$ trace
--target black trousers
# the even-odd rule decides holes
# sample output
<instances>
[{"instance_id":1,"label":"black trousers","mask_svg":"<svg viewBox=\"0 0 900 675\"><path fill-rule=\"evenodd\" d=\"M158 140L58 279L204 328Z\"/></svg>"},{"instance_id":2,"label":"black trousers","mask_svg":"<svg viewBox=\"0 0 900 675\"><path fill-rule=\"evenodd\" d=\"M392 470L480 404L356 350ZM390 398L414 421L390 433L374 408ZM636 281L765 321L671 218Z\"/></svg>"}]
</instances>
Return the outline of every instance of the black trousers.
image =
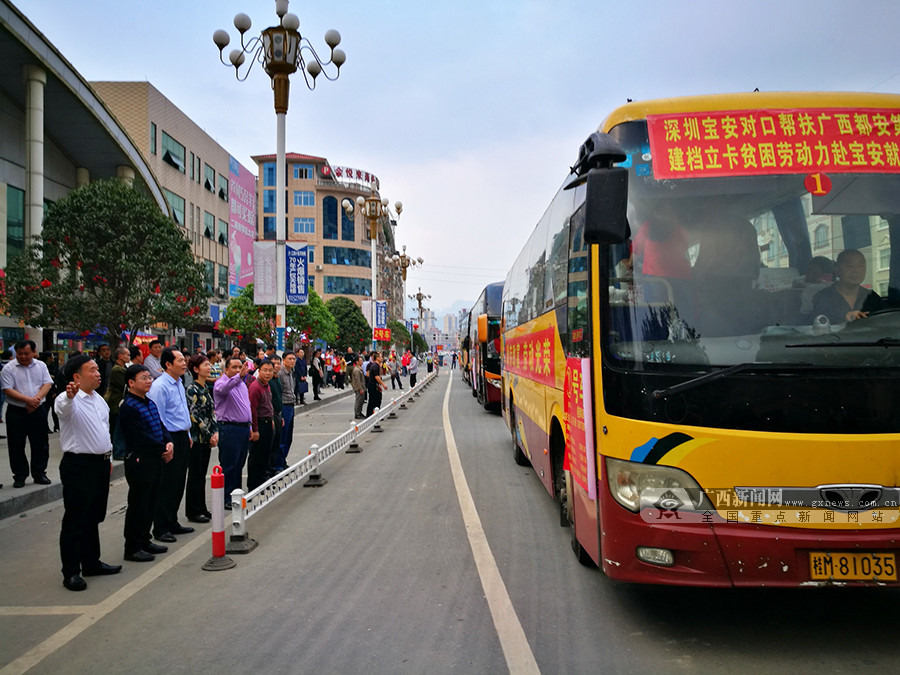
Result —
<instances>
[{"instance_id":1,"label":"black trousers","mask_svg":"<svg viewBox=\"0 0 900 675\"><path fill-rule=\"evenodd\" d=\"M105 519L107 508L111 467L109 459L100 455L78 454L65 452L60 463L60 476L63 487L64 512L60 535L60 550L63 577L67 578L98 566L100 558L99 524Z\"/></svg>"},{"instance_id":2,"label":"black trousers","mask_svg":"<svg viewBox=\"0 0 900 675\"><path fill-rule=\"evenodd\" d=\"M194 442L188 453L188 469L185 496L185 512L188 518L192 518L209 513L206 503L206 488L208 467L211 455L211 446L207 443L200 443Z\"/></svg>"},{"instance_id":3,"label":"black trousers","mask_svg":"<svg viewBox=\"0 0 900 675\"><path fill-rule=\"evenodd\" d=\"M125 553L130 554L142 549L150 543L152 526L155 512L160 479L163 463L161 455L153 453L131 453L124 461L126 481L129 487L124 525Z\"/></svg>"},{"instance_id":4,"label":"black trousers","mask_svg":"<svg viewBox=\"0 0 900 675\"><path fill-rule=\"evenodd\" d=\"M368 402L367 406L366 417L371 416L376 408L380 408L382 403L382 391L379 387L376 391L370 388L368 391Z\"/></svg>"},{"instance_id":5,"label":"black trousers","mask_svg":"<svg viewBox=\"0 0 900 675\"><path fill-rule=\"evenodd\" d=\"M40 478L45 474L49 459L49 442L47 416L49 412L45 403L29 414L24 407L8 404L7 409L7 420L8 450L10 466L14 479L24 481L30 475L34 478ZM25 451L26 439L31 445L31 463L30 467Z\"/></svg>"},{"instance_id":6,"label":"black trousers","mask_svg":"<svg viewBox=\"0 0 900 675\"><path fill-rule=\"evenodd\" d=\"M264 421L259 419L258 426L259 437L257 441L251 441L247 463L247 479L248 491L251 491L263 483L267 478L269 466L269 459L273 441L273 424L272 420Z\"/></svg>"},{"instance_id":7,"label":"black trousers","mask_svg":"<svg viewBox=\"0 0 900 675\"><path fill-rule=\"evenodd\" d=\"M157 536L169 532L180 525L178 521L178 513L185 489L190 443L189 431L182 431L170 432L174 448L173 458L167 463L163 463L155 512L153 534Z\"/></svg>"},{"instance_id":8,"label":"black trousers","mask_svg":"<svg viewBox=\"0 0 900 675\"><path fill-rule=\"evenodd\" d=\"M271 475L278 473L283 463L281 448L281 444L283 425L282 413L275 413L273 420L273 427L272 442L269 455L268 474Z\"/></svg>"}]
</instances>

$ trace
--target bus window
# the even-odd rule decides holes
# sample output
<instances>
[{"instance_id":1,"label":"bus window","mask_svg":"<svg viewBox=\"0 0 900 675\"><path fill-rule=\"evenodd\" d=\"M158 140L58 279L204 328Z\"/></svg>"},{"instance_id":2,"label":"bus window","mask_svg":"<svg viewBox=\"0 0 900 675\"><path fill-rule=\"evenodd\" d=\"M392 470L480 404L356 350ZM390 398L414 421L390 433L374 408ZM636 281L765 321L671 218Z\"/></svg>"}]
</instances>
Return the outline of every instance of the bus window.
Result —
<instances>
[{"instance_id":1,"label":"bus window","mask_svg":"<svg viewBox=\"0 0 900 675\"><path fill-rule=\"evenodd\" d=\"M569 235L568 267L569 279L567 288L568 306L567 326L568 332L568 341L567 352L570 357L586 357L590 355L591 318L588 288L589 279L588 256L589 246L583 242L584 214L583 204L573 215L570 222Z\"/></svg>"}]
</instances>

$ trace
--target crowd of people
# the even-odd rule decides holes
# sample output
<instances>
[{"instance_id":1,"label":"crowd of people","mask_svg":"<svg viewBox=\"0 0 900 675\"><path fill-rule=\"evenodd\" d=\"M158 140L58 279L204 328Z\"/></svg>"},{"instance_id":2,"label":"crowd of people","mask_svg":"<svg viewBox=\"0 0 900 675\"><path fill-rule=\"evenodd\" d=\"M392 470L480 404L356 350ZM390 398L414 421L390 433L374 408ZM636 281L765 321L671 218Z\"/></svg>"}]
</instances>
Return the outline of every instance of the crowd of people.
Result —
<instances>
[{"instance_id":1,"label":"crowd of people","mask_svg":"<svg viewBox=\"0 0 900 675\"><path fill-rule=\"evenodd\" d=\"M225 509L231 509L231 491L241 488L245 466L248 492L287 468L296 411L311 389L315 401L319 400L322 387L353 388L355 418L371 416L381 405L388 378L393 388L403 388L403 376L415 387L419 363L415 354L362 354L315 349L307 362L303 349L276 355L273 347L258 352L255 359L236 346L228 355L215 350L188 355L155 339L146 349L100 346L94 358L74 351L62 367L37 358L36 343L25 339L14 346L15 357L0 372L0 390L6 396L9 456L15 487L23 487L29 474L37 484L51 484L46 472L49 456L49 434L59 430L62 453L60 468L64 508L60 545L64 587L77 592L87 587L84 577L119 573L122 565L109 565L100 559L99 525L106 517L111 459L123 460L128 491L124 528L124 559L133 562L151 562L181 535L195 531L180 516L182 501L187 522L207 524L212 516L207 505L206 480L213 448L224 473ZM55 429L50 429L48 413L52 413ZM31 445L30 463L25 446Z\"/></svg>"}]
</instances>

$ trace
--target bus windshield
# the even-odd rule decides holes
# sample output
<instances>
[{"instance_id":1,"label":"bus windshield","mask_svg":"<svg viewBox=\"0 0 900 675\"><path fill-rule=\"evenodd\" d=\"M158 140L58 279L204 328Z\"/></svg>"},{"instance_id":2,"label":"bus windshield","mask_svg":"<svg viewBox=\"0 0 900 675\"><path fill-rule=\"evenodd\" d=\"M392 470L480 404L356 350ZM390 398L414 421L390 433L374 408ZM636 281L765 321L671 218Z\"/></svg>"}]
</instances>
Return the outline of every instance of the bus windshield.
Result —
<instances>
[{"instance_id":1,"label":"bus windshield","mask_svg":"<svg viewBox=\"0 0 900 675\"><path fill-rule=\"evenodd\" d=\"M657 178L653 168L646 120L620 124L610 131L628 154L630 240L612 248L602 268L606 276L604 310L609 316L606 349L613 366L637 370L700 371L743 364L772 364L777 367L874 368L896 367L900 361L900 249L892 253L891 240L900 241L900 174L868 170L863 173L772 173L691 178Z\"/></svg>"}]
</instances>

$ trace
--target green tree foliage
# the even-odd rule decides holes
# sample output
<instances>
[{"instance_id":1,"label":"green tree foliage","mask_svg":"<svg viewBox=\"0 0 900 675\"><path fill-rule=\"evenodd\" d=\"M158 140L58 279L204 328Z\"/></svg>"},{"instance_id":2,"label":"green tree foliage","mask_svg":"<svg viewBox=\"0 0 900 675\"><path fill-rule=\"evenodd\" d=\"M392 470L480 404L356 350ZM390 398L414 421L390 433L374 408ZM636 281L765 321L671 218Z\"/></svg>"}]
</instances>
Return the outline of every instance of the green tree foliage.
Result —
<instances>
[{"instance_id":1,"label":"green tree foliage","mask_svg":"<svg viewBox=\"0 0 900 675\"><path fill-rule=\"evenodd\" d=\"M275 305L255 305L253 301L253 285L251 284L241 290L240 295L232 299L219 322L219 331L235 339L247 341L258 338L269 344L276 344ZM309 304L304 306L290 305L286 306L286 344L296 343L309 344L316 339L332 342L338 332L338 325L328 308L312 287L309 288Z\"/></svg>"},{"instance_id":2,"label":"green tree foliage","mask_svg":"<svg viewBox=\"0 0 900 675\"><path fill-rule=\"evenodd\" d=\"M32 325L83 332L106 330L112 343L117 344L120 333L124 330L133 336L137 330L157 322L167 322L178 327L189 328L206 316L207 303L202 266L194 260L189 243L179 228L154 202L132 187L116 179L91 182L73 191L51 207L44 219L42 234L27 245L23 253L9 261L6 269L7 311Z\"/></svg>"},{"instance_id":3,"label":"green tree foliage","mask_svg":"<svg viewBox=\"0 0 900 675\"><path fill-rule=\"evenodd\" d=\"M403 322L396 320L388 322L388 327L391 331L392 343L400 347L404 350L411 347L411 337Z\"/></svg>"},{"instance_id":4,"label":"green tree foliage","mask_svg":"<svg viewBox=\"0 0 900 675\"><path fill-rule=\"evenodd\" d=\"M359 306L352 299L345 297L337 297L328 301L327 305L334 316L338 327L336 345L339 350L345 350L349 347L358 352L364 352L372 342L372 331Z\"/></svg>"},{"instance_id":5,"label":"green tree foliage","mask_svg":"<svg viewBox=\"0 0 900 675\"><path fill-rule=\"evenodd\" d=\"M412 336L413 344L413 351L417 353L423 352L428 350L428 346L426 341L422 335L415 331Z\"/></svg>"}]
</instances>

